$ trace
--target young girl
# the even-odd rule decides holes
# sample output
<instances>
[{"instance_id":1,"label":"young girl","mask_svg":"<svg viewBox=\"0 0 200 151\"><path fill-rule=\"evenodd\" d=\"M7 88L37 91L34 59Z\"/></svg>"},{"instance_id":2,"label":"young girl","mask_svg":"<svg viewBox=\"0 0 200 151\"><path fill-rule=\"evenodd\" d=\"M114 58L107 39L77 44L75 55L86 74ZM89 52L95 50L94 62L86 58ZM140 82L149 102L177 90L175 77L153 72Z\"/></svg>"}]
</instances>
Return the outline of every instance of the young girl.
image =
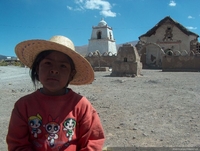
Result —
<instances>
[{"instance_id":1,"label":"young girl","mask_svg":"<svg viewBox=\"0 0 200 151\"><path fill-rule=\"evenodd\" d=\"M104 143L104 135L101 123L97 113L88 100L84 97L76 93L72 89L67 88L68 84L80 85L85 84L90 84L94 79L94 72L87 60L77 53L75 51L73 43L67 38L63 36L54 36L49 41L43 40L30 40L19 43L14 50L22 63L30 68L31 77L35 87L39 81L43 86L36 91L19 99L15 104L11 117L7 137L8 150L11 151L74 151L101 151Z\"/></svg>"}]
</instances>

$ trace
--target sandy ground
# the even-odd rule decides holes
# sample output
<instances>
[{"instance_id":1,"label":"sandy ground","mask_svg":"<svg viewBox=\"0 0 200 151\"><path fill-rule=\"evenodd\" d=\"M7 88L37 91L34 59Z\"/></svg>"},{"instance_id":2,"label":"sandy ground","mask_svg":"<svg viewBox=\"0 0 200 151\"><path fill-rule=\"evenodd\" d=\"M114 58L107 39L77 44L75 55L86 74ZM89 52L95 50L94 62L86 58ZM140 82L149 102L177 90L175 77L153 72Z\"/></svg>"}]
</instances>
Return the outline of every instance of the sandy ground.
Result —
<instances>
[{"instance_id":1,"label":"sandy ground","mask_svg":"<svg viewBox=\"0 0 200 151\"><path fill-rule=\"evenodd\" d=\"M142 70L143 76L133 78L127 77L110 77L110 72L95 72L95 80L92 84L84 86L69 86L75 91L87 97L98 111L105 131L106 139L105 146L120 147L124 146L149 147L200 147L200 72L163 72L160 70ZM8 124L11 112L14 104L19 97L32 92L34 88L29 76L29 69L9 66L10 67L0 67L0 135L0 151L6 151L7 149L5 138L6 137Z\"/></svg>"}]
</instances>

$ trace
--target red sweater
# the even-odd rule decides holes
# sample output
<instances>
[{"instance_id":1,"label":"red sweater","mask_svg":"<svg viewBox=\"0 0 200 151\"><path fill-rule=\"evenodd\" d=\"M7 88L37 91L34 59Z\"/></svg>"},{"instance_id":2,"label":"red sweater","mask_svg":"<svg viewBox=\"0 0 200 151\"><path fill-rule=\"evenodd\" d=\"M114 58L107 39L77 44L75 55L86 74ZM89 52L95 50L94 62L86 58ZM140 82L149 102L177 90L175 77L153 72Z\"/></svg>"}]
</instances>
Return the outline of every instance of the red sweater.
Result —
<instances>
[{"instance_id":1,"label":"red sweater","mask_svg":"<svg viewBox=\"0 0 200 151\"><path fill-rule=\"evenodd\" d=\"M85 97L83 97L74 92L70 88L70 90L67 94L60 96L49 96L42 94L39 90L33 93L23 97L16 102L11 116L7 137L8 150L11 151L60 151L101 151L105 140L102 126L98 115L96 111Z\"/></svg>"}]
</instances>

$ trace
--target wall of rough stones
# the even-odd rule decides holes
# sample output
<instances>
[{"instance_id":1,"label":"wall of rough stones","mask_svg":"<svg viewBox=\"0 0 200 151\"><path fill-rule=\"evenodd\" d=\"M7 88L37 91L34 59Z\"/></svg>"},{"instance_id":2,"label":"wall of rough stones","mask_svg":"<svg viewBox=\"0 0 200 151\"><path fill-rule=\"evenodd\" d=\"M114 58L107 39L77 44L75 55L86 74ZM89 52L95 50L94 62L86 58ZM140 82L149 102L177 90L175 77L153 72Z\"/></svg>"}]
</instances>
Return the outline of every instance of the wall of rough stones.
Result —
<instances>
[{"instance_id":1,"label":"wall of rough stones","mask_svg":"<svg viewBox=\"0 0 200 151\"><path fill-rule=\"evenodd\" d=\"M195 72L200 71L200 55L186 56L167 56L167 55L163 57L162 67L162 71L193 71Z\"/></svg>"}]
</instances>

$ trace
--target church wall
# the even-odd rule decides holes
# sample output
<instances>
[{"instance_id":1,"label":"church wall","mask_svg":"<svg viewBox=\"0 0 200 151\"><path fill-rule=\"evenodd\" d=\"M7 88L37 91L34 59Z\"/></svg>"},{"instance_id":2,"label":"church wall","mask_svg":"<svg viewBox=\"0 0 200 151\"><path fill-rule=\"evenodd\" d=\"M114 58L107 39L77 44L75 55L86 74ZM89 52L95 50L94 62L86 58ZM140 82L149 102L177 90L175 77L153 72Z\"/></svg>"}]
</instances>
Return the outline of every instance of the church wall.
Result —
<instances>
[{"instance_id":1,"label":"church wall","mask_svg":"<svg viewBox=\"0 0 200 151\"><path fill-rule=\"evenodd\" d=\"M160 66L160 62L162 61L162 51L161 53L160 48L153 45L149 45L151 46L148 46L146 50L149 52L146 54L146 63L148 64L152 64L153 66L153 64L157 66Z\"/></svg>"},{"instance_id":2,"label":"church wall","mask_svg":"<svg viewBox=\"0 0 200 151\"><path fill-rule=\"evenodd\" d=\"M91 52L95 52L97 49L102 55L104 52L108 52L108 41L107 40L99 39L97 40L90 40L89 43L88 49L88 53Z\"/></svg>"},{"instance_id":3,"label":"church wall","mask_svg":"<svg viewBox=\"0 0 200 151\"><path fill-rule=\"evenodd\" d=\"M116 43L112 41L108 41L108 48L109 48L108 52L111 52L113 54L117 54L117 52Z\"/></svg>"},{"instance_id":4,"label":"church wall","mask_svg":"<svg viewBox=\"0 0 200 151\"><path fill-rule=\"evenodd\" d=\"M108 29L107 32L107 38L111 40L114 40L113 34L112 30Z\"/></svg>"},{"instance_id":5,"label":"church wall","mask_svg":"<svg viewBox=\"0 0 200 151\"><path fill-rule=\"evenodd\" d=\"M172 35L173 35L171 40L165 40L165 38L166 30L169 25L168 24L164 25L157 29L156 34L149 37L146 37L146 42L150 42L157 43L165 50L169 49L176 50L180 51L185 50L189 53L190 51L190 36L189 36L184 33L178 28L175 26L172 27Z\"/></svg>"},{"instance_id":6,"label":"church wall","mask_svg":"<svg viewBox=\"0 0 200 151\"><path fill-rule=\"evenodd\" d=\"M91 35L91 39L97 39L97 32L100 31L101 31L101 38L103 39L107 39L108 38L107 29L106 27L102 27L100 28L93 28L92 34Z\"/></svg>"},{"instance_id":7,"label":"church wall","mask_svg":"<svg viewBox=\"0 0 200 151\"><path fill-rule=\"evenodd\" d=\"M97 30L95 29L94 28L91 35L91 39L97 39Z\"/></svg>"},{"instance_id":8,"label":"church wall","mask_svg":"<svg viewBox=\"0 0 200 151\"><path fill-rule=\"evenodd\" d=\"M99 40L90 40L89 43L88 49L88 53L91 52L95 52L97 50L102 54L105 52L112 52L112 54L116 54L117 53L116 48L117 50L115 42L107 40L101 39L97 39Z\"/></svg>"},{"instance_id":9,"label":"church wall","mask_svg":"<svg viewBox=\"0 0 200 151\"><path fill-rule=\"evenodd\" d=\"M176 40L177 40L181 41L179 49L180 52L182 52L182 50L186 50L189 54L190 50L190 43L189 36L185 34L179 29L176 27L175 27L173 31L173 35L174 35L173 39Z\"/></svg>"},{"instance_id":10,"label":"church wall","mask_svg":"<svg viewBox=\"0 0 200 151\"><path fill-rule=\"evenodd\" d=\"M187 35L179 29L179 28L172 24L167 24L167 23L162 25L155 31L156 32L149 37L145 36L144 37L140 37L140 40L144 42L145 43L155 43L159 45L167 55L180 56L178 55L187 56L190 54L191 45L191 41L196 39L196 36L194 35ZM146 64L153 67L155 64L155 67L160 67L162 66L163 56L161 50L160 52L160 48L154 45L148 45L145 47L146 53L146 57L145 64ZM171 34L172 35L171 38L168 38L168 35L171 35L169 34L165 34L170 32L166 29L168 29L168 27L170 27ZM169 53L173 52L172 53L172 54Z\"/></svg>"}]
</instances>

